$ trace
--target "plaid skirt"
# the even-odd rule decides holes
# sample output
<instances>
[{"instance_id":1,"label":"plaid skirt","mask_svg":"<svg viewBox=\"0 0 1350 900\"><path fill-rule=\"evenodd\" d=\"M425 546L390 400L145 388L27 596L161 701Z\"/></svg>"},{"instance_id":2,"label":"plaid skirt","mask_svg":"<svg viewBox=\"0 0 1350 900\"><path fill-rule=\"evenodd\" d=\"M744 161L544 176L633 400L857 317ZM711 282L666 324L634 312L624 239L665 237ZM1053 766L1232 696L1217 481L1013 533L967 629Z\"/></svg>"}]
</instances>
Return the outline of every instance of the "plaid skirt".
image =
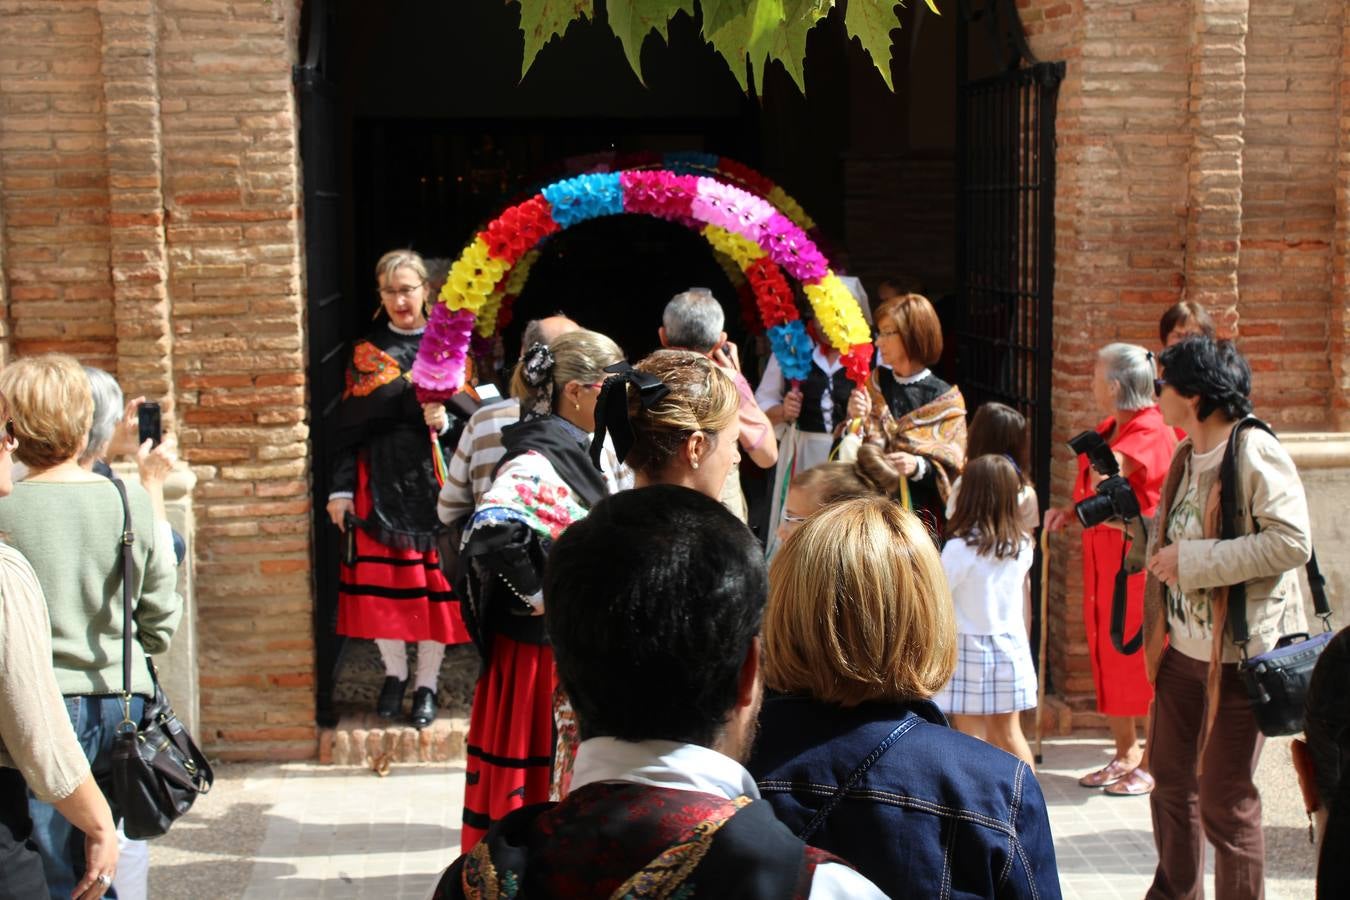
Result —
<instances>
[{"instance_id":1,"label":"plaid skirt","mask_svg":"<svg viewBox=\"0 0 1350 900\"><path fill-rule=\"evenodd\" d=\"M985 635L957 634L958 657L956 669L950 682L932 699L946 714L969 715L988 715L1015 712L1036 707L1037 682L1028 642L1025 635L1011 634Z\"/></svg>"}]
</instances>

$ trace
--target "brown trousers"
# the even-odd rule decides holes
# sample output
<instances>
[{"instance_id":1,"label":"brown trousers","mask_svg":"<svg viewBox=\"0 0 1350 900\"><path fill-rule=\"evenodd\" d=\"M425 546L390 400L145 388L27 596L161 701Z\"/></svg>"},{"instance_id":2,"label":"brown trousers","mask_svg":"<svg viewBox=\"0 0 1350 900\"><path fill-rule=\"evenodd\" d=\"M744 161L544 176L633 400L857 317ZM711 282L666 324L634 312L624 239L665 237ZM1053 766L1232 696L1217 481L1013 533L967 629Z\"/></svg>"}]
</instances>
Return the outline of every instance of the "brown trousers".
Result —
<instances>
[{"instance_id":1,"label":"brown trousers","mask_svg":"<svg viewBox=\"0 0 1350 900\"><path fill-rule=\"evenodd\" d=\"M1190 900L1203 896L1205 838L1215 847L1215 893L1218 900L1261 900L1264 895L1264 839L1261 823L1261 800L1252 778L1264 743L1235 665L1223 665L1216 720L1204 752L1203 774L1197 775L1201 739L1206 713L1206 664L1168 648L1164 652L1156 679L1154 708L1148 741L1149 759L1156 786L1150 798L1155 843L1159 861L1147 900Z\"/></svg>"}]
</instances>

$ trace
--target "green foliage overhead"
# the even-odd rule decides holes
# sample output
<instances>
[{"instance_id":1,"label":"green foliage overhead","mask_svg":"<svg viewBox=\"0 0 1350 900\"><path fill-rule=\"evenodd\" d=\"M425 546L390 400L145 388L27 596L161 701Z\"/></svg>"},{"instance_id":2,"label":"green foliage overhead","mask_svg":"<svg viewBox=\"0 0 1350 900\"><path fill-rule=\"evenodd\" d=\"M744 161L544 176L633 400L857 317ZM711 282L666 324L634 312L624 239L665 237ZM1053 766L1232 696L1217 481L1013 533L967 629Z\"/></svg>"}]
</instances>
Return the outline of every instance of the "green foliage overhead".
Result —
<instances>
[{"instance_id":1,"label":"green foliage overhead","mask_svg":"<svg viewBox=\"0 0 1350 900\"><path fill-rule=\"evenodd\" d=\"M799 89L805 91L804 67L807 32L826 16L838 0L606 0L609 26L618 38L631 67L642 81L640 58L643 42L654 32L661 40L668 40L669 21L680 12L694 17L696 5L702 13L702 35L726 61L743 90L753 90L756 70L762 74L771 60L780 62ZM857 39L891 89L891 31L900 27L896 0L846 0L845 25L849 37ZM525 37L522 76L529 70L541 48L556 37L561 37L571 22L584 18L595 21L594 0L514 0L521 7L521 28ZM940 14L935 0L922 0L934 14Z\"/></svg>"}]
</instances>

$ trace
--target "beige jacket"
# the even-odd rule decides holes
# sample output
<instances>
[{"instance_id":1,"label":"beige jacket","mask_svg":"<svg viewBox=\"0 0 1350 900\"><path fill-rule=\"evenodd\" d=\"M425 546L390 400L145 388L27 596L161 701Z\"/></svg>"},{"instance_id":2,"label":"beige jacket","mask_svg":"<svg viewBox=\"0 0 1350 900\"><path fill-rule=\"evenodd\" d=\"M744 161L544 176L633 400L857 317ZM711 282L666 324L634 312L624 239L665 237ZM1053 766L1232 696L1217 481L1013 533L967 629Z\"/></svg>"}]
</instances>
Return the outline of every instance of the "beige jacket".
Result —
<instances>
[{"instance_id":1,"label":"beige jacket","mask_svg":"<svg viewBox=\"0 0 1350 900\"><path fill-rule=\"evenodd\" d=\"M1221 517L1219 502L1220 482L1218 466L1201 476L1197 494L1207 497L1204 509L1204 539L1180 541L1178 549L1179 586L1184 593L1203 588L1215 589L1212 595L1214 638L1209 667L1207 736L1216 711L1220 663L1236 663L1240 657L1228 627L1227 586L1245 581L1247 590L1248 654L1252 657L1271 649L1282 635L1306 631L1307 624L1298 572L1311 557L1312 543L1306 496L1294 463L1277 439L1254 427L1243 432L1237 450L1238 538L1219 540ZM1148 678L1155 680L1165 646L1167 628L1165 587L1150 574L1146 583L1144 606L1144 650ZM1150 538L1149 557L1168 542L1165 535L1167 516L1178 493L1193 446L1189 438L1177 447L1165 481Z\"/></svg>"},{"instance_id":2,"label":"beige jacket","mask_svg":"<svg viewBox=\"0 0 1350 900\"><path fill-rule=\"evenodd\" d=\"M46 603L32 567L18 551L0 542L0 766L18 769L39 801L53 803L68 797L90 774L89 763L75 735L53 671L50 628Z\"/></svg>"}]
</instances>

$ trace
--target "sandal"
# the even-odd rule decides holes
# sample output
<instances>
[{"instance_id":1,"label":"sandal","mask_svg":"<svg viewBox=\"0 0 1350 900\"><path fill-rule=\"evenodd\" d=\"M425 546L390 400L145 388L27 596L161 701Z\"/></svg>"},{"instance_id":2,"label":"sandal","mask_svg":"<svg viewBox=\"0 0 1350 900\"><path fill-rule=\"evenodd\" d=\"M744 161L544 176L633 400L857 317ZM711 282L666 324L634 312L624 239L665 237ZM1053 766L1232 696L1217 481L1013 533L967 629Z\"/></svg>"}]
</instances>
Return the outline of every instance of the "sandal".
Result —
<instances>
[{"instance_id":1,"label":"sandal","mask_svg":"<svg viewBox=\"0 0 1350 900\"><path fill-rule=\"evenodd\" d=\"M1115 784L1125 778L1134 770L1124 760L1116 758L1103 768L1080 778L1078 782L1080 786L1087 788L1094 788L1103 787Z\"/></svg>"},{"instance_id":2,"label":"sandal","mask_svg":"<svg viewBox=\"0 0 1350 900\"><path fill-rule=\"evenodd\" d=\"M1141 768L1137 768L1130 771L1127 776L1104 789L1104 793L1113 796L1144 796L1150 794L1155 786L1155 780L1149 773Z\"/></svg>"}]
</instances>

